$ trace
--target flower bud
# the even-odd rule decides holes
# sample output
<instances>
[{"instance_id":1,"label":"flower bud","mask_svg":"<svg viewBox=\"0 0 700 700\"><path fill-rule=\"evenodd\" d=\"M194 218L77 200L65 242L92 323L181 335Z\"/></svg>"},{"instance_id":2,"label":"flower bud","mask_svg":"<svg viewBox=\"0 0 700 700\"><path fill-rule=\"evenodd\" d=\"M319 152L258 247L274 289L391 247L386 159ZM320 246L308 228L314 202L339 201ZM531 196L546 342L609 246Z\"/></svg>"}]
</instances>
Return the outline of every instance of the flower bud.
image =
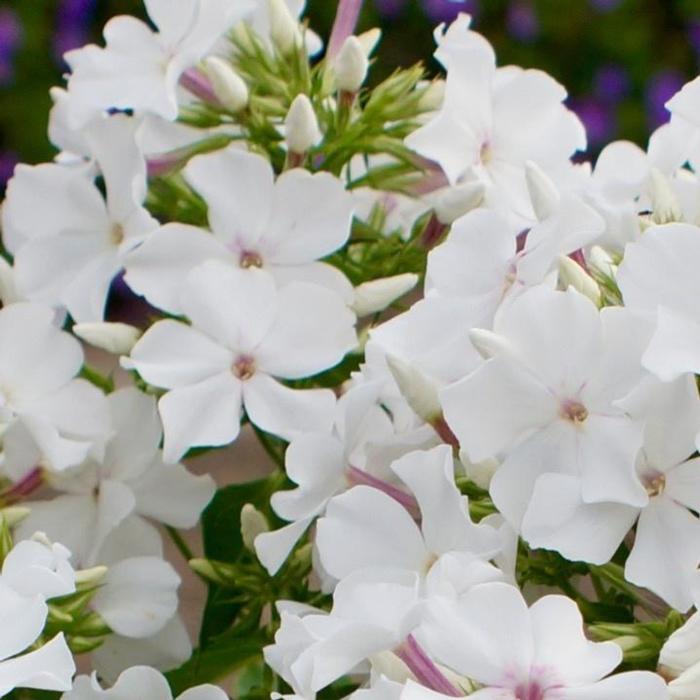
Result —
<instances>
[{"instance_id":1,"label":"flower bud","mask_svg":"<svg viewBox=\"0 0 700 700\"><path fill-rule=\"evenodd\" d=\"M572 287L592 301L599 307L601 303L601 292L599 286L587 272L576 262L569 257L562 255L559 259L559 278L560 282L564 288Z\"/></svg>"},{"instance_id":2,"label":"flower bud","mask_svg":"<svg viewBox=\"0 0 700 700\"><path fill-rule=\"evenodd\" d=\"M593 246L590 251L588 257L588 263L590 267L598 271L602 274L613 279L616 278L618 268L611 257L606 250L599 246Z\"/></svg>"},{"instance_id":3,"label":"flower bud","mask_svg":"<svg viewBox=\"0 0 700 700\"><path fill-rule=\"evenodd\" d=\"M361 43L357 37L351 36L346 39L335 60L333 66L335 77L335 85L337 90L352 93L357 93L363 84L367 76L369 65L369 61Z\"/></svg>"},{"instance_id":4,"label":"flower bud","mask_svg":"<svg viewBox=\"0 0 700 700\"><path fill-rule=\"evenodd\" d=\"M480 205L483 200L485 189L483 183L474 181L443 189L437 193L434 208L436 216L439 222L445 225L450 225L459 218Z\"/></svg>"},{"instance_id":5,"label":"flower bud","mask_svg":"<svg viewBox=\"0 0 700 700\"><path fill-rule=\"evenodd\" d=\"M228 62L217 56L210 56L204 60L205 69L215 94L218 100L224 108L235 114L247 107L249 99L249 93L247 85Z\"/></svg>"},{"instance_id":6,"label":"flower bud","mask_svg":"<svg viewBox=\"0 0 700 700\"><path fill-rule=\"evenodd\" d=\"M92 346L114 354L128 354L136 343L142 334L141 330L133 326L122 323L97 322L95 323L84 323L76 324L73 328L74 334Z\"/></svg>"},{"instance_id":7,"label":"flower bud","mask_svg":"<svg viewBox=\"0 0 700 700\"><path fill-rule=\"evenodd\" d=\"M445 80L437 79L428 84L420 98L419 105L420 109L424 111L435 111L441 108L443 104L445 96L445 89L446 85Z\"/></svg>"},{"instance_id":8,"label":"flower bud","mask_svg":"<svg viewBox=\"0 0 700 700\"><path fill-rule=\"evenodd\" d=\"M269 525L263 513L256 509L253 504L247 503L242 508L240 517L241 525L241 533L244 546L251 551L255 551L254 544L255 538L261 534L269 531Z\"/></svg>"},{"instance_id":9,"label":"flower bud","mask_svg":"<svg viewBox=\"0 0 700 700\"><path fill-rule=\"evenodd\" d=\"M674 222L682 221L682 211L678 198L672 188L668 178L656 168L651 168L650 175L650 194L652 202L652 221L656 224L664 224Z\"/></svg>"},{"instance_id":10,"label":"flower bud","mask_svg":"<svg viewBox=\"0 0 700 700\"><path fill-rule=\"evenodd\" d=\"M358 35L357 38L362 47L364 54L368 57L374 52L382 36L382 32L380 28L374 27Z\"/></svg>"},{"instance_id":11,"label":"flower bud","mask_svg":"<svg viewBox=\"0 0 700 700\"><path fill-rule=\"evenodd\" d=\"M363 283L355 288L355 297L352 307L358 317L362 317L379 312L385 309L396 300L401 297L415 287L419 279L418 275L411 273L407 273L389 277Z\"/></svg>"},{"instance_id":12,"label":"flower bud","mask_svg":"<svg viewBox=\"0 0 700 700\"><path fill-rule=\"evenodd\" d=\"M429 423L442 416L442 409L439 401L438 390L435 384L418 369L395 356L387 355L386 360L390 371L402 395L411 408L420 418Z\"/></svg>"},{"instance_id":13,"label":"flower bud","mask_svg":"<svg viewBox=\"0 0 700 700\"><path fill-rule=\"evenodd\" d=\"M494 458L490 458L481 462L475 463L470 460L465 450L460 450L459 455L459 459L465 470L466 476L478 486L484 489L488 490L491 481L500 463Z\"/></svg>"},{"instance_id":14,"label":"flower bud","mask_svg":"<svg viewBox=\"0 0 700 700\"><path fill-rule=\"evenodd\" d=\"M31 512L30 508L22 506L10 506L0 510L0 513L4 521L8 527L13 528L28 516Z\"/></svg>"},{"instance_id":15,"label":"flower bud","mask_svg":"<svg viewBox=\"0 0 700 700\"><path fill-rule=\"evenodd\" d=\"M408 667L397 655L390 651L386 650L374 654L369 660L371 664L373 674L377 677L382 676L397 683L404 683L408 680L414 678Z\"/></svg>"},{"instance_id":16,"label":"flower bud","mask_svg":"<svg viewBox=\"0 0 700 700\"><path fill-rule=\"evenodd\" d=\"M305 94L299 94L292 103L285 119L285 136L289 152L297 154L303 154L320 142L322 136L314 110L310 100Z\"/></svg>"},{"instance_id":17,"label":"flower bud","mask_svg":"<svg viewBox=\"0 0 700 700\"><path fill-rule=\"evenodd\" d=\"M472 344L479 354L486 360L490 359L498 355L510 353L510 347L505 339L501 336L492 331L484 329L474 328L469 331L469 337Z\"/></svg>"},{"instance_id":18,"label":"flower bud","mask_svg":"<svg viewBox=\"0 0 700 700\"><path fill-rule=\"evenodd\" d=\"M81 588L91 588L100 584L104 579L108 571L107 566L96 566L88 569L78 570L75 573L75 579L76 587Z\"/></svg>"},{"instance_id":19,"label":"flower bud","mask_svg":"<svg viewBox=\"0 0 700 700\"><path fill-rule=\"evenodd\" d=\"M274 44L282 54L287 54L302 44L302 38L298 22L291 12L285 1L286 0L268 0L268 5L270 20L270 35Z\"/></svg>"},{"instance_id":20,"label":"flower bud","mask_svg":"<svg viewBox=\"0 0 700 700\"><path fill-rule=\"evenodd\" d=\"M552 216L559 206L560 198L559 192L554 184L547 174L535 163L531 161L526 161L525 170L526 181L531 202L533 209L538 220L542 221Z\"/></svg>"}]
</instances>

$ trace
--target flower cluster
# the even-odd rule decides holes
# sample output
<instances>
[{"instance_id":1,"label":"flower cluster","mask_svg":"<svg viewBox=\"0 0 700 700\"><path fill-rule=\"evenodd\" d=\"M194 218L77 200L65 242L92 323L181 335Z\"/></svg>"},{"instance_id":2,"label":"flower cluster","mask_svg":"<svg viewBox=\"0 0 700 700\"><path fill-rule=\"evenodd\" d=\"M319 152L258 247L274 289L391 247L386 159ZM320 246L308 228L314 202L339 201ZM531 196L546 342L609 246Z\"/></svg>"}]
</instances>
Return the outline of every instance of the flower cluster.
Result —
<instances>
[{"instance_id":1,"label":"flower cluster","mask_svg":"<svg viewBox=\"0 0 700 700\"><path fill-rule=\"evenodd\" d=\"M400 700L436 700L445 696L511 700L696 698L700 693L697 612L700 602L700 395L700 281L694 269L700 257L700 82L691 82L668 103L673 119L652 135L647 151L625 142L610 143L594 166L573 159L586 145L586 130L566 104L566 90L543 71L498 65L492 47L463 14L434 33L444 78L428 81L420 66L399 71L371 89L365 84L380 32L353 35L361 2L342 0L327 48L299 17L302 3L283 0L145 0L151 24L119 16L105 26L105 44L70 51L67 87L54 89L49 134L60 152L53 163L17 167L2 209L3 259L0 278L0 402L2 422L2 510L0 596L7 620L0 638L0 695L21 688L66 691L65 700L135 697L221 700L225 692L212 684L234 674L234 696ZM217 490L211 475L195 475L182 461L238 441L242 433L257 437L275 466L269 478ZM162 525L209 589L195 651L177 609L180 576L165 558ZM86 344L120 357L121 373L107 376L86 362ZM196 558L178 532L202 524L204 555ZM94 675L76 677L72 653L89 654ZM118 293L133 308L127 324L110 302Z\"/></svg>"}]
</instances>

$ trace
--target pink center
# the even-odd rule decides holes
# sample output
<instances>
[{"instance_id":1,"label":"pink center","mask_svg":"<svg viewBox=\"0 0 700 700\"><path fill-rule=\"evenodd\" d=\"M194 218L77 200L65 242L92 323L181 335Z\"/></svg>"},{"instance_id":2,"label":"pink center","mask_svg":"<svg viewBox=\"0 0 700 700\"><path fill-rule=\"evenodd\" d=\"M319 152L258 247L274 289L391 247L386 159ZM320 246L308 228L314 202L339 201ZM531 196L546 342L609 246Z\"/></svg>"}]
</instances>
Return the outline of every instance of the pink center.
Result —
<instances>
[{"instance_id":1,"label":"pink center","mask_svg":"<svg viewBox=\"0 0 700 700\"><path fill-rule=\"evenodd\" d=\"M231 368L232 374L242 381L250 379L255 373L256 369L254 357L243 355L236 359Z\"/></svg>"},{"instance_id":2,"label":"pink center","mask_svg":"<svg viewBox=\"0 0 700 700\"><path fill-rule=\"evenodd\" d=\"M515 698L518 700L543 700L546 691L536 682L528 682L530 683L518 685L515 689Z\"/></svg>"},{"instance_id":3,"label":"pink center","mask_svg":"<svg viewBox=\"0 0 700 700\"><path fill-rule=\"evenodd\" d=\"M562 418L576 424L582 424L588 417L588 411L582 403L576 400L567 399L561 402L560 413Z\"/></svg>"},{"instance_id":4,"label":"pink center","mask_svg":"<svg viewBox=\"0 0 700 700\"><path fill-rule=\"evenodd\" d=\"M253 267L259 268L263 267L263 262L261 256L257 252L251 251L242 251L240 257L240 266L245 269Z\"/></svg>"}]
</instances>

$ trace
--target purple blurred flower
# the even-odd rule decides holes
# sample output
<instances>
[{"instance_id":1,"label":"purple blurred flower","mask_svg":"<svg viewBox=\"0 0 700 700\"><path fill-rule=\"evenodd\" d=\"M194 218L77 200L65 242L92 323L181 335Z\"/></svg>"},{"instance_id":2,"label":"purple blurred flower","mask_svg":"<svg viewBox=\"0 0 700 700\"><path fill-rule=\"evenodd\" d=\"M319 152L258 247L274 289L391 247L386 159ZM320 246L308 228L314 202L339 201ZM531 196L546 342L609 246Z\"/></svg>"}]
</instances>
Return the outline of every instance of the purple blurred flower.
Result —
<instances>
[{"instance_id":1,"label":"purple blurred flower","mask_svg":"<svg viewBox=\"0 0 700 700\"><path fill-rule=\"evenodd\" d=\"M60 63L65 52L82 46L89 42L90 34L90 28L94 15L96 0L61 0L57 9L56 22L56 30L53 43L55 57Z\"/></svg>"},{"instance_id":2,"label":"purple blurred flower","mask_svg":"<svg viewBox=\"0 0 700 700\"><path fill-rule=\"evenodd\" d=\"M0 11L0 86L11 82L14 76L14 61L15 53L21 45L23 37L22 27L19 19L16 13L9 8L2 8Z\"/></svg>"},{"instance_id":3,"label":"purple blurred flower","mask_svg":"<svg viewBox=\"0 0 700 700\"><path fill-rule=\"evenodd\" d=\"M687 32L688 39L691 44L697 53L700 54L700 19L695 19L689 23L688 27Z\"/></svg>"},{"instance_id":4,"label":"purple blurred flower","mask_svg":"<svg viewBox=\"0 0 700 700\"><path fill-rule=\"evenodd\" d=\"M509 34L518 40L525 42L533 41L537 36L539 32L539 23L535 8L529 0L513 0L509 5L506 18L506 24Z\"/></svg>"},{"instance_id":5,"label":"purple blurred flower","mask_svg":"<svg viewBox=\"0 0 700 700\"><path fill-rule=\"evenodd\" d=\"M571 100L570 106L582 121L587 131L589 146L595 149L607 142L615 135L617 128L615 113L609 106L593 97L587 96Z\"/></svg>"},{"instance_id":6,"label":"purple blurred flower","mask_svg":"<svg viewBox=\"0 0 700 700\"><path fill-rule=\"evenodd\" d=\"M621 5L624 0L589 0L592 7L597 10L601 12L608 12L612 11L616 9Z\"/></svg>"},{"instance_id":7,"label":"purple blurred flower","mask_svg":"<svg viewBox=\"0 0 700 700\"><path fill-rule=\"evenodd\" d=\"M391 19L396 19L405 11L407 0L375 0L375 5L378 11L384 18Z\"/></svg>"},{"instance_id":8,"label":"purple blurred flower","mask_svg":"<svg viewBox=\"0 0 700 700\"><path fill-rule=\"evenodd\" d=\"M646 102L648 121L651 128L655 128L669 120L669 113L664 104L681 88L686 81L682 73L672 69L664 69L652 75L647 84L646 91Z\"/></svg>"},{"instance_id":9,"label":"purple blurred flower","mask_svg":"<svg viewBox=\"0 0 700 700\"><path fill-rule=\"evenodd\" d=\"M0 151L0 189L4 188L8 180L12 177L15 167L19 161L19 157L16 153L9 151Z\"/></svg>"},{"instance_id":10,"label":"purple blurred flower","mask_svg":"<svg viewBox=\"0 0 700 700\"><path fill-rule=\"evenodd\" d=\"M630 86L630 79L626 70L623 66L615 64L608 64L600 67L594 76L593 85L593 89L596 96L600 99L614 104L620 101L629 94Z\"/></svg>"},{"instance_id":11,"label":"purple blurred flower","mask_svg":"<svg viewBox=\"0 0 700 700\"><path fill-rule=\"evenodd\" d=\"M473 16L477 16L479 11L479 0L422 0L423 7L425 12L431 21L436 22L450 22L455 19L460 12L470 13Z\"/></svg>"}]
</instances>

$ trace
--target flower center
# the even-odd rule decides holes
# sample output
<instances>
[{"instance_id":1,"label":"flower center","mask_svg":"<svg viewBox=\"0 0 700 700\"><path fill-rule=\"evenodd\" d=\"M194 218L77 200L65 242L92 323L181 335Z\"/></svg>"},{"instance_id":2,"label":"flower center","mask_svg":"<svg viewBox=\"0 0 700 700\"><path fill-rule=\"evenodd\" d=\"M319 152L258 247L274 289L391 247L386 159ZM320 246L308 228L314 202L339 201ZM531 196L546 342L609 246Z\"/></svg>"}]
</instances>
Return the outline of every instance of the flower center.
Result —
<instances>
[{"instance_id":1,"label":"flower center","mask_svg":"<svg viewBox=\"0 0 700 700\"><path fill-rule=\"evenodd\" d=\"M536 682L531 682L526 684L522 684L516 687L515 692L515 698L518 700L543 700L544 696L544 689Z\"/></svg>"},{"instance_id":2,"label":"flower center","mask_svg":"<svg viewBox=\"0 0 700 700\"><path fill-rule=\"evenodd\" d=\"M125 237L125 233L122 225L118 223L114 223L111 228L110 235L110 239L111 243L115 246L119 246L123 241Z\"/></svg>"},{"instance_id":3,"label":"flower center","mask_svg":"<svg viewBox=\"0 0 700 700\"><path fill-rule=\"evenodd\" d=\"M232 373L240 380L245 381L251 378L255 373L256 369L254 357L243 355L236 359L231 368Z\"/></svg>"},{"instance_id":4,"label":"flower center","mask_svg":"<svg viewBox=\"0 0 700 700\"><path fill-rule=\"evenodd\" d=\"M661 495L665 489L666 485L666 478L664 474L659 472L654 472L643 476L643 482L648 495L651 498Z\"/></svg>"},{"instance_id":5,"label":"flower center","mask_svg":"<svg viewBox=\"0 0 700 700\"><path fill-rule=\"evenodd\" d=\"M250 267L263 268L263 262L261 256L257 252L251 251L243 251L240 256L240 266L245 269L252 268Z\"/></svg>"},{"instance_id":6,"label":"flower center","mask_svg":"<svg viewBox=\"0 0 700 700\"><path fill-rule=\"evenodd\" d=\"M486 139L482 144L480 150L480 161L483 165L487 165L492 159L493 155L490 142Z\"/></svg>"},{"instance_id":7,"label":"flower center","mask_svg":"<svg viewBox=\"0 0 700 700\"><path fill-rule=\"evenodd\" d=\"M562 418L576 424L581 424L587 420L589 414L588 411L584 405L578 401L572 400L564 400L561 405L560 414Z\"/></svg>"}]
</instances>

